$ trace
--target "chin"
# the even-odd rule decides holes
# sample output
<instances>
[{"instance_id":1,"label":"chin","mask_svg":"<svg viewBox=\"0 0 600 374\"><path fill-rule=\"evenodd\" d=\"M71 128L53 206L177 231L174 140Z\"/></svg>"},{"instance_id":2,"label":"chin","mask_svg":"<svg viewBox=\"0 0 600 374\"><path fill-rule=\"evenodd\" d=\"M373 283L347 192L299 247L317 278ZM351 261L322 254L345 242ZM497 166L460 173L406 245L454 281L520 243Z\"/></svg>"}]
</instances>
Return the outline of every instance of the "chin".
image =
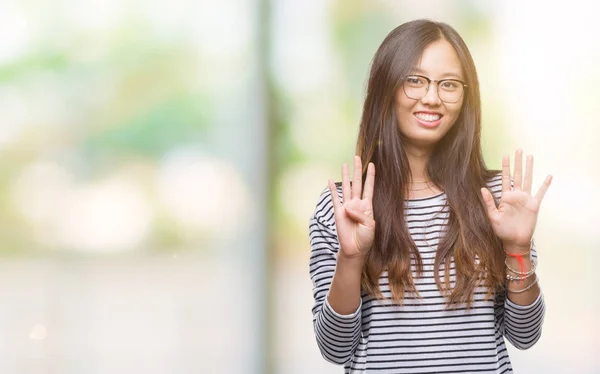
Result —
<instances>
[{"instance_id":1,"label":"chin","mask_svg":"<svg viewBox=\"0 0 600 374\"><path fill-rule=\"evenodd\" d=\"M409 136L405 137L408 142L416 146L429 148L433 147L442 140L446 133L446 132L443 133L415 134L413 136Z\"/></svg>"}]
</instances>

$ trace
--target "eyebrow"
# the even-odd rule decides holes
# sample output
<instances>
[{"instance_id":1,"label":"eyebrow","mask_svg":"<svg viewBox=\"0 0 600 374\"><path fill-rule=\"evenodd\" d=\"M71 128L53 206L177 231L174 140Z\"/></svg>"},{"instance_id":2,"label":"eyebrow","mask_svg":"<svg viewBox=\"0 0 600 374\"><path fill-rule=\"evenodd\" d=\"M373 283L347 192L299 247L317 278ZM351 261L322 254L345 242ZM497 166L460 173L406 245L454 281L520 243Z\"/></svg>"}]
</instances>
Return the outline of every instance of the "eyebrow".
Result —
<instances>
[{"instance_id":1,"label":"eyebrow","mask_svg":"<svg viewBox=\"0 0 600 374\"><path fill-rule=\"evenodd\" d=\"M464 80L464 78L459 74L457 74L453 72L448 72L442 75L442 79L447 79L452 78L460 80ZM417 67L414 68L410 70L415 74L417 74L426 75L427 73L423 70Z\"/></svg>"}]
</instances>

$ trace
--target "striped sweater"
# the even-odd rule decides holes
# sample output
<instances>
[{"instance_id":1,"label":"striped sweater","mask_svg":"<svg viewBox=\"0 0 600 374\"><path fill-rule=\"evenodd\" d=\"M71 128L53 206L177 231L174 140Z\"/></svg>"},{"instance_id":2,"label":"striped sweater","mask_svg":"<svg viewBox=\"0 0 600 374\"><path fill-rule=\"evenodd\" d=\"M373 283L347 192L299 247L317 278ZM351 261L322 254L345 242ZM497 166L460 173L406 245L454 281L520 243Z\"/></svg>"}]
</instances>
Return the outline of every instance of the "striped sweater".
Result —
<instances>
[{"instance_id":1,"label":"striped sweater","mask_svg":"<svg viewBox=\"0 0 600 374\"><path fill-rule=\"evenodd\" d=\"M528 349L540 338L545 310L542 294L529 306L520 306L510 301L505 294L496 294L486 301L486 288L480 287L475 290L474 302L470 311L463 307L445 311L445 299L436 287L433 269L436 248L449 214L445 193L421 199L407 200L405 212L410 233L418 248L423 261L424 271L420 278L413 272L414 283L422 298L407 295L402 306L387 300L376 300L363 292L359 307L351 315L341 315L335 312L326 300L334 272L339 244L337 237L332 201L329 189L324 189L309 223L311 252L310 259L310 276L313 283L314 305L312 309L315 337L321 353L327 361L345 366L345 373L513 373L504 338L519 349ZM498 174L487 185L498 200L501 193L501 178ZM386 272L383 272L379 281L381 291L388 299L391 295ZM452 285L454 278L454 264L452 261L450 278ZM535 247L532 252L534 261L538 262ZM342 200L341 186L338 186L338 194Z\"/></svg>"}]
</instances>

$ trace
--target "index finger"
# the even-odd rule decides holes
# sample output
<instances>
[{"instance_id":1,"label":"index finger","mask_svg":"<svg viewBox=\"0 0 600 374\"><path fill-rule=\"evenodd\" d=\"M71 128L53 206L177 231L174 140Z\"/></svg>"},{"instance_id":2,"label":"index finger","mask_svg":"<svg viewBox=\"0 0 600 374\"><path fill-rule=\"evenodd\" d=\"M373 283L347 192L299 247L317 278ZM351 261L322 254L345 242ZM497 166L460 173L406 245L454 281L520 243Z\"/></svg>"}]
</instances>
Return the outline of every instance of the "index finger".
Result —
<instances>
[{"instance_id":1,"label":"index finger","mask_svg":"<svg viewBox=\"0 0 600 374\"><path fill-rule=\"evenodd\" d=\"M363 195L362 199L368 201L369 205L372 206L373 193L374 189L375 166L371 161L368 165L367 170L367 175L365 181Z\"/></svg>"},{"instance_id":2,"label":"index finger","mask_svg":"<svg viewBox=\"0 0 600 374\"><path fill-rule=\"evenodd\" d=\"M361 158L358 156L354 156L354 176L352 184L352 198L356 198L360 199L362 191L362 167Z\"/></svg>"}]
</instances>

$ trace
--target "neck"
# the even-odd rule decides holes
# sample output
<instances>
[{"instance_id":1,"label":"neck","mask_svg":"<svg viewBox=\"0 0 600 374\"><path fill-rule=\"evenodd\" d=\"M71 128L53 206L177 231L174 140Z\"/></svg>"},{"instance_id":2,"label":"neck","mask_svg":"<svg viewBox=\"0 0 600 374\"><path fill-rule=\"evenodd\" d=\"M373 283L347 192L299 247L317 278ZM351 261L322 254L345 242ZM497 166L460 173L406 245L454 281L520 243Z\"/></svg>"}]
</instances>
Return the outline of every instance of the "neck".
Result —
<instances>
[{"instance_id":1,"label":"neck","mask_svg":"<svg viewBox=\"0 0 600 374\"><path fill-rule=\"evenodd\" d=\"M427 170L427 166L431 155L431 151L426 149L410 147L405 147L405 152L407 156L409 163L411 173L409 182L410 181L420 182L430 180Z\"/></svg>"}]
</instances>

